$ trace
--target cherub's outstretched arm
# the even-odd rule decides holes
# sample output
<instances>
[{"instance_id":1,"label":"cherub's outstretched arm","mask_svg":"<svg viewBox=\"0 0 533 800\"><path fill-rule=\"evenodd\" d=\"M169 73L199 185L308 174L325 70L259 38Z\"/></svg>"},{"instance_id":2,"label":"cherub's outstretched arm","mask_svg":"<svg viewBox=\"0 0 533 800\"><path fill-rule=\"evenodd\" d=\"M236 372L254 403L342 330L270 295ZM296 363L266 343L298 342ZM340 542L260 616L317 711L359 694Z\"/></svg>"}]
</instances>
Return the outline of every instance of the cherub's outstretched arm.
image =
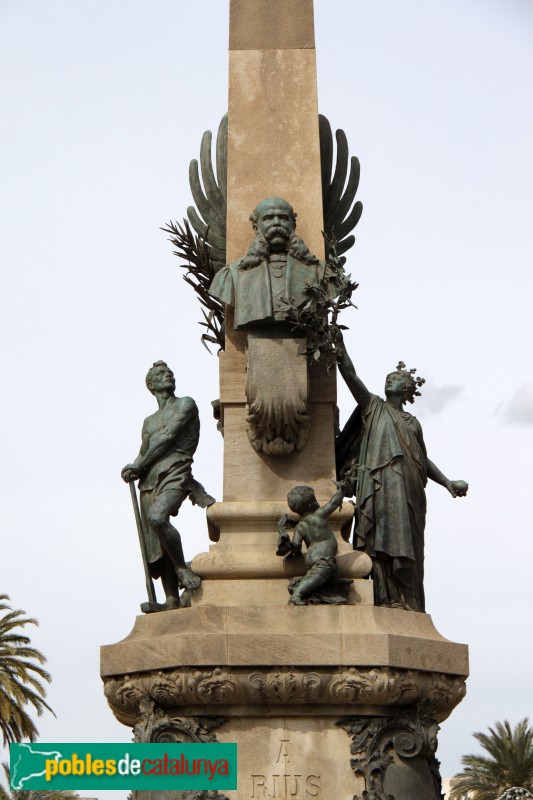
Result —
<instances>
[{"instance_id":1,"label":"cherub's outstretched arm","mask_svg":"<svg viewBox=\"0 0 533 800\"><path fill-rule=\"evenodd\" d=\"M329 501L316 512L316 513L325 518L329 516L338 508L342 507L343 498L353 496L355 492L355 474L349 470L344 479L337 484L338 488Z\"/></svg>"},{"instance_id":2,"label":"cherub's outstretched arm","mask_svg":"<svg viewBox=\"0 0 533 800\"><path fill-rule=\"evenodd\" d=\"M330 500L323 506L314 513L316 513L325 518L329 517L336 509L341 507L344 496L344 489L341 485L337 490L332 496Z\"/></svg>"}]
</instances>

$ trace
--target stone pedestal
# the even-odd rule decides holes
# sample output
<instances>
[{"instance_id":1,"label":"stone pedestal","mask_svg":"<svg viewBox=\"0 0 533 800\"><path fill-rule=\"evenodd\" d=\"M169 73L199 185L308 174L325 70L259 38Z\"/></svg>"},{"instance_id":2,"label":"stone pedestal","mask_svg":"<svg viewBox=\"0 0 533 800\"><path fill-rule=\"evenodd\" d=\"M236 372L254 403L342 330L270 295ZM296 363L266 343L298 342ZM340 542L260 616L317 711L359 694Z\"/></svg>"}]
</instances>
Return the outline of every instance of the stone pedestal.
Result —
<instances>
[{"instance_id":1,"label":"stone pedestal","mask_svg":"<svg viewBox=\"0 0 533 800\"><path fill-rule=\"evenodd\" d=\"M437 727L433 720L443 721L464 695L468 648L448 641L438 634L429 615L376 607L369 604L304 607L206 605L138 617L131 635L118 644L102 647L102 672L107 700L118 719L145 741L154 741L173 730L177 741L196 741L191 731L216 729L213 734L218 741L239 743L239 790L227 793L230 798L332 798L351 800L378 778L386 788L396 786L396 800L414 800L401 786L420 786L419 798L438 798L436 792L430 795ZM365 761L374 751L381 754L383 769L377 778Z\"/></svg>"},{"instance_id":2,"label":"stone pedestal","mask_svg":"<svg viewBox=\"0 0 533 800\"><path fill-rule=\"evenodd\" d=\"M437 632L429 615L373 606L369 556L353 551L348 541L353 510L349 503L329 518L338 540L340 574L353 580L347 605L286 606L288 578L306 571L303 562L296 559L290 564L275 555L277 517L288 509L282 501L216 503L208 512L212 544L209 551L195 557L192 568L202 576L202 586L193 593L193 607L136 617L133 631L122 641L102 648L101 665L106 697L117 719L134 730L137 741L217 741L238 743L239 789L226 795L188 793L168 795L172 800L211 798L281 800L300 798L398 800L440 800L438 766L435 757L437 723L445 719L464 695L468 665L467 646L449 642Z\"/></svg>"},{"instance_id":3,"label":"stone pedestal","mask_svg":"<svg viewBox=\"0 0 533 800\"><path fill-rule=\"evenodd\" d=\"M221 741L238 743L239 789L226 795L186 793L169 795L170 800L250 799L287 800L295 798L398 800L440 800L438 766L435 757L437 723L445 719L464 695L468 666L467 647L448 641L437 632L429 615L374 606L369 556L353 550L349 541L354 507L349 502L329 518L339 546L338 562L341 576L353 581L346 605L287 606L289 578L306 572L302 558L285 561L276 555L277 519L288 510L284 500L264 499L271 484L274 498L298 481L288 457L276 472L268 473L267 464L245 441L257 463L242 480L257 480L258 501L225 500L207 510L211 548L193 559L192 567L202 578L202 586L192 593L192 607L137 617L132 632L122 641L102 648L101 665L106 697L116 718L134 730L137 741ZM328 490L328 480L322 479L322 494ZM265 481L264 492L259 492L261 474Z\"/></svg>"},{"instance_id":4,"label":"stone pedestal","mask_svg":"<svg viewBox=\"0 0 533 800\"><path fill-rule=\"evenodd\" d=\"M193 570L202 577L202 586L192 594L192 605L263 606L286 606L288 599L288 582L292 577L305 575L306 569L302 556L285 560L276 556L277 520L289 510L284 502L259 501L255 502L226 502L214 505L208 511L210 538L217 543L210 546L209 552L196 556L192 563ZM339 551L337 558L341 578L352 579L349 598L350 603L372 604L372 583L365 579L371 571L371 560L366 554L354 551L349 541L354 506L349 503L329 517L329 522L336 535Z\"/></svg>"}]
</instances>

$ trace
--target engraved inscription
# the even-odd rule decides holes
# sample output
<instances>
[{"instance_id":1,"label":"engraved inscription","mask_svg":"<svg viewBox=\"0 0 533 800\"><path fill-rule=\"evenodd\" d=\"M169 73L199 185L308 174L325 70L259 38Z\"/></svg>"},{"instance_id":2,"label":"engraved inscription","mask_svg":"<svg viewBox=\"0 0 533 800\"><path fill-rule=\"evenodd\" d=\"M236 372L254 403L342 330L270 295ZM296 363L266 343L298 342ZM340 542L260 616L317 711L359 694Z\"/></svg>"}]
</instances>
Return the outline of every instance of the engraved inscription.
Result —
<instances>
[{"instance_id":1,"label":"engraved inscription","mask_svg":"<svg viewBox=\"0 0 533 800\"><path fill-rule=\"evenodd\" d=\"M252 780L252 792L251 797L255 799L256 798L264 798L268 796L266 793L266 777L263 775L258 775L254 774L251 776Z\"/></svg>"},{"instance_id":2,"label":"engraved inscription","mask_svg":"<svg viewBox=\"0 0 533 800\"><path fill-rule=\"evenodd\" d=\"M301 774L273 774L268 776L261 774L251 774L252 786L251 796L252 800L298 800L305 800L320 796L320 775L312 774L305 776Z\"/></svg>"},{"instance_id":3,"label":"engraved inscription","mask_svg":"<svg viewBox=\"0 0 533 800\"><path fill-rule=\"evenodd\" d=\"M320 775L298 772L290 766L294 763L289 751L290 739L281 739L277 750L276 765L272 774L255 773L251 775L251 800L304 800L320 796Z\"/></svg>"},{"instance_id":4,"label":"engraved inscription","mask_svg":"<svg viewBox=\"0 0 533 800\"><path fill-rule=\"evenodd\" d=\"M282 739L280 743L279 753L277 758L276 763L279 763L282 757L285 759L287 764L289 761L289 757L287 745L289 744L290 740L286 739Z\"/></svg>"}]
</instances>

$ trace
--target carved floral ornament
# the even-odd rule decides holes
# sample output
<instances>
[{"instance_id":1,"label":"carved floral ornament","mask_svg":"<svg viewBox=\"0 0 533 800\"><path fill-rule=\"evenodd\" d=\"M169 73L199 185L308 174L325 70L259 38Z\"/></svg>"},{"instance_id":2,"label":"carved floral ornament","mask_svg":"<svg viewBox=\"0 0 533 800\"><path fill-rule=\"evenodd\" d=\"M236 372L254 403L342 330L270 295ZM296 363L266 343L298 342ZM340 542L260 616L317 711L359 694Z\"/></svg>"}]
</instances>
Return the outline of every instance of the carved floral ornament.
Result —
<instances>
[{"instance_id":1,"label":"carved floral ornament","mask_svg":"<svg viewBox=\"0 0 533 800\"><path fill-rule=\"evenodd\" d=\"M423 701L430 703L434 717L438 720L445 719L466 693L465 678L435 673L389 668L365 668L312 669L291 667L247 669L243 668L223 668L197 669L191 667L147 673L140 673L104 679L104 691L109 704L118 718L126 724L133 724L143 701L152 701L162 708L173 708L183 706L286 705L303 706L307 704L403 706L407 707Z\"/></svg>"},{"instance_id":2,"label":"carved floral ornament","mask_svg":"<svg viewBox=\"0 0 533 800\"><path fill-rule=\"evenodd\" d=\"M139 703L137 717L133 732L135 742L156 743L208 743L217 741L216 730L227 721L224 717L216 716L203 716L199 718L182 716L168 715L152 701L144 696ZM215 790L174 790L170 792L153 792L141 790L130 793L133 800L144 800L144 798L153 798L170 797L174 800L230 800L227 796Z\"/></svg>"},{"instance_id":3,"label":"carved floral ornament","mask_svg":"<svg viewBox=\"0 0 533 800\"><path fill-rule=\"evenodd\" d=\"M428 701L424 700L415 707L387 717L350 717L337 722L351 737L351 766L356 776L363 776L366 788L362 796L354 795L353 800L389 800L420 797L435 800L442 798L442 789L439 768L440 764L436 757L438 725L432 717L432 710Z\"/></svg>"}]
</instances>

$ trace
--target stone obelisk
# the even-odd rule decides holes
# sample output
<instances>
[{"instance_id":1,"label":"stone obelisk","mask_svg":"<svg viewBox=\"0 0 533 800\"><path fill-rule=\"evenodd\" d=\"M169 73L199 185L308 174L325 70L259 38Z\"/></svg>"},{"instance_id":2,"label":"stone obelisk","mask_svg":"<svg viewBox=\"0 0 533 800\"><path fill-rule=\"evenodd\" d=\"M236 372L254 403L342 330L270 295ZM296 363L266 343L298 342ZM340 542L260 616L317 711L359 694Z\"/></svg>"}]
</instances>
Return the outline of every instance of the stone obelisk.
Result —
<instances>
[{"instance_id":1,"label":"stone obelisk","mask_svg":"<svg viewBox=\"0 0 533 800\"><path fill-rule=\"evenodd\" d=\"M297 232L319 258L324 256L322 198L313 9L312 0L231 0L229 67L227 261L232 262L248 251L251 231L247 218L260 200L272 195L286 198L298 212ZM331 480L334 476L333 417L336 399L334 370L328 377L321 368L311 374L310 394L312 423L310 438L303 450L278 460L274 470L272 460L259 457L249 445L245 427L246 333L233 330L233 309L227 307L226 346L220 358L221 400L224 416L225 443L224 464L224 501L282 500L292 486L306 478L324 498L331 494ZM306 376L303 358L292 367L298 381L297 369Z\"/></svg>"},{"instance_id":2,"label":"stone obelisk","mask_svg":"<svg viewBox=\"0 0 533 800\"><path fill-rule=\"evenodd\" d=\"M276 555L277 519L286 509L286 492L299 482L314 486L320 501L331 495L334 464L335 373L310 369L311 434L303 450L279 458L254 451L247 436L245 387L249 345L247 333L234 330L230 307L226 309L226 349L220 356L220 386L224 425L224 498L209 509L211 550L194 558L193 568L202 578L202 586L193 592L193 607L138 617L131 633L122 642L102 648L102 671L108 703L119 720L135 729L138 740L202 741L210 737L239 744L239 788L227 797L260 799L317 798L347 800L364 795L379 800L393 794L396 800L438 800L434 723L445 719L464 694L468 648L445 640L436 630L429 615L373 606L369 556L354 552L343 537L353 512L348 505L331 520L338 539L340 573L354 579L348 605L287 607L287 579L298 567L288 567ZM274 195L286 198L298 212L298 233L319 257L323 255L321 170L312 0L230 0L227 262L245 254L250 243L249 214L261 199Z\"/></svg>"},{"instance_id":3,"label":"stone obelisk","mask_svg":"<svg viewBox=\"0 0 533 800\"><path fill-rule=\"evenodd\" d=\"M228 185L228 263L245 253L250 242L250 229L244 222L260 199L272 193L284 197L298 210L298 231L311 249L318 254L323 250L321 231L323 226L316 65L312 0L230 0Z\"/></svg>"},{"instance_id":4,"label":"stone obelisk","mask_svg":"<svg viewBox=\"0 0 533 800\"><path fill-rule=\"evenodd\" d=\"M274 195L286 198L298 212L297 232L319 258L324 256L322 195L313 6L312 0L230 0L228 151L227 160L227 262L232 262L249 249L251 229L247 218L261 199ZM233 326L233 309L226 306L226 345L220 356L220 398L224 429L224 464L223 501L209 509L210 535L218 544L194 559L193 567L205 581L192 602L225 602L230 605L286 603L288 569L274 556L277 519L286 511L286 493L297 484L312 484L321 502L331 496L335 477L334 424L336 405L336 370L327 371L321 362L307 370L306 359L296 355L299 342L293 339L277 340L275 350L291 350L283 368L290 373L289 381L301 384L309 399L310 433L304 448L281 457L258 454L250 445L246 425L247 408L246 383L252 368L270 373L270 382L279 380L279 358L269 359L265 341L255 340L250 332L236 331ZM356 579L368 574L371 562L342 539L341 530L348 536L352 511L349 505L333 516L346 576ZM358 583L359 593L368 599L370 586L366 580Z\"/></svg>"}]
</instances>

